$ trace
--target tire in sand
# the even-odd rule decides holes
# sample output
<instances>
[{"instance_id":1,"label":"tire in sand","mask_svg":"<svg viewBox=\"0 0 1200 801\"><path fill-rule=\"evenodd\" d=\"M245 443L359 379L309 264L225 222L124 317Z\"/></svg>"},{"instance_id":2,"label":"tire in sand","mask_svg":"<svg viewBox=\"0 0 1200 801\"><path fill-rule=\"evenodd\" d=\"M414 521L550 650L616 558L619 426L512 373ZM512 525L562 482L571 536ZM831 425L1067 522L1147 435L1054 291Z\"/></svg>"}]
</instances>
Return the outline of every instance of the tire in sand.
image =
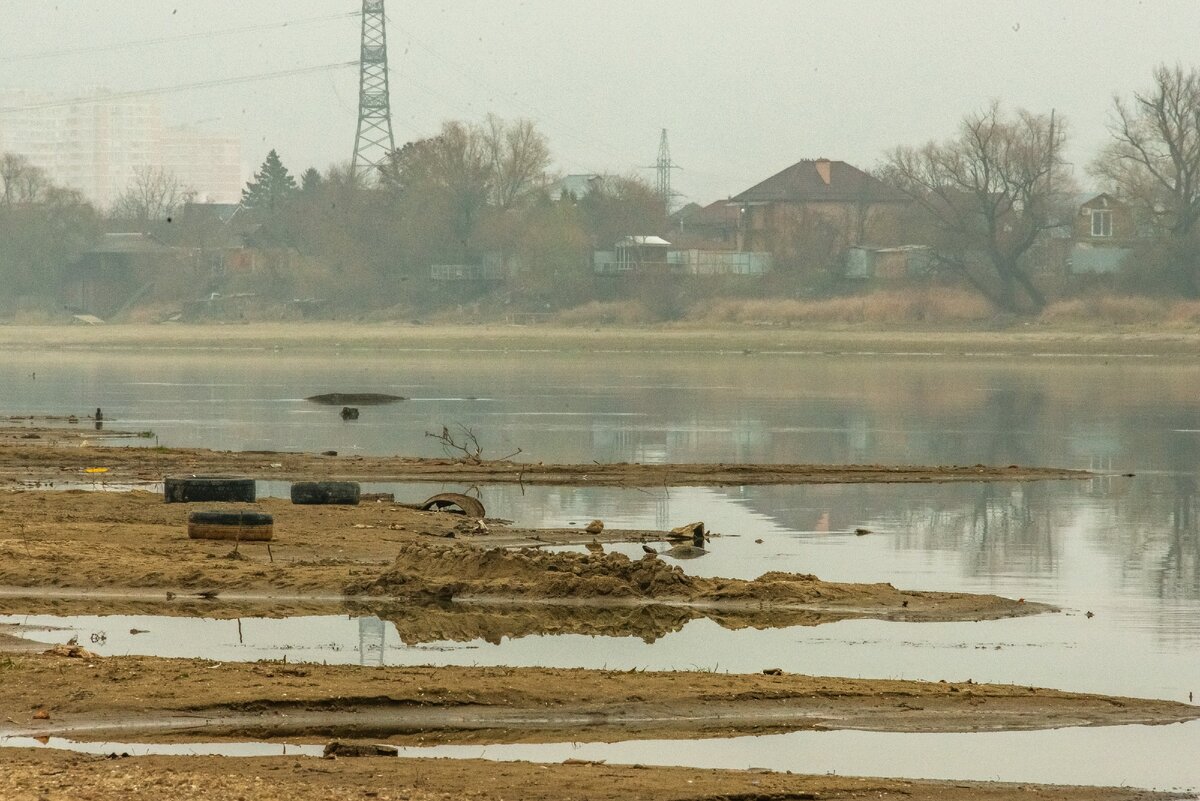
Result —
<instances>
[{"instance_id":1,"label":"tire in sand","mask_svg":"<svg viewBox=\"0 0 1200 801\"><path fill-rule=\"evenodd\" d=\"M358 505L360 501L361 490L358 482L330 481L315 481L313 482L296 482L291 485L290 496L293 504L312 505Z\"/></svg>"},{"instance_id":2,"label":"tire in sand","mask_svg":"<svg viewBox=\"0 0 1200 801\"><path fill-rule=\"evenodd\" d=\"M164 501L169 503L218 502L256 502L255 480L250 478L225 476L176 476L164 478Z\"/></svg>"},{"instance_id":3,"label":"tire in sand","mask_svg":"<svg viewBox=\"0 0 1200 801\"><path fill-rule=\"evenodd\" d=\"M458 493L440 493L427 499L421 504L420 508L425 511L449 510L453 512L456 508L468 517L475 519L482 519L486 517L485 508L480 501L472 497Z\"/></svg>"},{"instance_id":4,"label":"tire in sand","mask_svg":"<svg viewBox=\"0 0 1200 801\"><path fill-rule=\"evenodd\" d=\"M273 539L273 516L265 513L248 511L198 510L190 513L188 520L188 538L246 542L269 541Z\"/></svg>"}]
</instances>

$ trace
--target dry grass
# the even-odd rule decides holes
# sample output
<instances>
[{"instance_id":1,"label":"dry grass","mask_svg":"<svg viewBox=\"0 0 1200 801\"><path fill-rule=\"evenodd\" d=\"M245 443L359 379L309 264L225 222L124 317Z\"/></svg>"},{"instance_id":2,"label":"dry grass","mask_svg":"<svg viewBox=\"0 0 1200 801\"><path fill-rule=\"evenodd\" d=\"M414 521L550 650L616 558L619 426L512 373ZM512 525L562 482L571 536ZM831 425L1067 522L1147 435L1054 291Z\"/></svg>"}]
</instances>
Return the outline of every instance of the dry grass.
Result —
<instances>
[{"instance_id":1,"label":"dry grass","mask_svg":"<svg viewBox=\"0 0 1200 801\"><path fill-rule=\"evenodd\" d=\"M1171 305L1162 300L1135 296L1120 296L1104 294L1069 299L1051 303L1042 311L1041 322L1054 323L1101 323L1113 325L1124 325L1158 323L1166 320Z\"/></svg>"},{"instance_id":2,"label":"dry grass","mask_svg":"<svg viewBox=\"0 0 1200 801\"><path fill-rule=\"evenodd\" d=\"M1167 322L1176 325L1195 326L1200 324L1200 301L1179 301L1172 304L1167 313Z\"/></svg>"},{"instance_id":3,"label":"dry grass","mask_svg":"<svg viewBox=\"0 0 1200 801\"><path fill-rule=\"evenodd\" d=\"M720 300L692 307L688 315L689 320L747 324L799 325L811 323L873 323L890 324L979 322L993 318L994 312L988 303L976 294L953 288L933 288L929 289L887 290L864 295L815 300Z\"/></svg>"},{"instance_id":4,"label":"dry grass","mask_svg":"<svg viewBox=\"0 0 1200 801\"><path fill-rule=\"evenodd\" d=\"M638 325L654 322L657 318L641 301L615 301L609 302L593 301L577 307L559 312L555 317L555 322L570 326L597 325L601 324L610 325Z\"/></svg>"}]
</instances>

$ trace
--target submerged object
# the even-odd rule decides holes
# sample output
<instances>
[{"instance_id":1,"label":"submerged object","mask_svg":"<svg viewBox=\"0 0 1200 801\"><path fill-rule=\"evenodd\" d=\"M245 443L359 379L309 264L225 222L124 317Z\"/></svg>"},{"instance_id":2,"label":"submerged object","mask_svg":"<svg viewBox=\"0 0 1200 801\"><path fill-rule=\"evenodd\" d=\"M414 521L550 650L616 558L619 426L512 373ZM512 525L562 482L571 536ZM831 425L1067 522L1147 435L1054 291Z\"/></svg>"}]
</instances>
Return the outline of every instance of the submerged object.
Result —
<instances>
[{"instance_id":1,"label":"submerged object","mask_svg":"<svg viewBox=\"0 0 1200 801\"><path fill-rule=\"evenodd\" d=\"M356 405L360 406L375 405L382 405L407 400L405 397L381 393L326 393L306 397L307 401L323 405L336 406L345 406Z\"/></svg>"}]
</instances>

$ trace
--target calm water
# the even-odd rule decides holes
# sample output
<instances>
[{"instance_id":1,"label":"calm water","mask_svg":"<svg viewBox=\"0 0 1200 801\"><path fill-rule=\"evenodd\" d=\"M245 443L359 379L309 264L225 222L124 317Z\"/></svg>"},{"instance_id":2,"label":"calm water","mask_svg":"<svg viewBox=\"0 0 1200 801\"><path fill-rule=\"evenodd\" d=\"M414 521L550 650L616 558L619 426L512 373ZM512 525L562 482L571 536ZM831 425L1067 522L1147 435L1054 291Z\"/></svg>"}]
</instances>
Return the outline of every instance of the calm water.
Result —
<instances>
[{"instance_id":1,"label":"calm water","mask_svg":"<svg viewBox=\"0 0 1200 801\"><path fill-rule=\"evenodd\" d=\"M0 354L8 379L0 387L0 411L8 415L86 413L101 405L113 427L154 431L162 444L239 449L293 449L440 455L424 432L461 424L472 428L491 457L522 449L519 459L538 461L1013 463L1100 469L1107 475L1090 481L1011 484L606 489L483 487L488 513L533 525L578 525L600 516L611 526L662 528L701 518L722 535L705 558L684 563L690 572L751 578L769 569L811 572L831 580L888 581L903 587L994 592L1060 604L1065 614L976 624L906 624L861 621L770 631L728 631L702 620L647 643L635 638L526 637L500 643L406 643L389 621L336 615L283 621L226 621L167 621L158 618L30 619L35 625L67 625L68 632L42 632L47 641L105 630L105 653L217 654L222 659L278 658L375 663L537 664L758 670L764 667L855 676L974 679L1180 699L1200 690L1200 533L1195 502L1200 458L1200 364L1148 359L947 359L872 357L400 352L386 357L348 354L321 360L269 353L204 354L155 352L148 355ZM396 405L366 408L354 423L302 398L331 391L387 392L412 398ZM1200 746L1193 726L1154 730L1177 744L1164 751ZM438 491L434 485L380 486L410 500ZM851 772L898 772L865 756ZM1164 770L1162 786L1178 784L1179 773ZM871 536L853 537L856 525L873 529Z\"/></svg>"}]
</instances>

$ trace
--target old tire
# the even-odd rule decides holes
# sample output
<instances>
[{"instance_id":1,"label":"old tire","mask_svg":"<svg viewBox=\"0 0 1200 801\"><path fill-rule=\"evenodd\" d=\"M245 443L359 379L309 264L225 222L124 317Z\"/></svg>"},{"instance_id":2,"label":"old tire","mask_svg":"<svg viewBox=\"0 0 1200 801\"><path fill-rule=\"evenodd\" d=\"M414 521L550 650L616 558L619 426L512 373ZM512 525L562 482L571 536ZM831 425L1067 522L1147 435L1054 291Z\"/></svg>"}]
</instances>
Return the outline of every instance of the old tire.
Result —
<instances>
[{"instance_id":1,"label":"old tire","mask_svg":"<svg viewBox=\"0 0 1200 801\"><path fill-rule=\"evenodd\" d=\"M360 501L360 485L356 482L328 481L317 481L315 482L296 482L291 485L290 496L293 504L319 505L329 504L346 505L357 505Z\"/></svg>"},{"instance_id":2,"label":"old tire","mask_svg":"<svg viewBox=\"0 0 1200 801\"><path fill-rule=\"evenodd\" d=\"M188 536L193 539L203 539L249 541L270 541L273 537L273 516L265 513L248 511L200 510L188 514Z\"/></svg>"},{"instance_id":3,"label":"old tire","mask_svg":"<svg viewBox=\"0 0 1200 801\"><path fill-rule=\"evenodd\" d=\"M216 502L256 502L255 480L250 478L223 476L186 476L184 477L165 477L164 482L164 500L168 503Z\"/></svg>"},{"instance_id":4,"label":"old tire","mask_svg":"<svg viewBox=\"0 0 1200 801\"><path fill-rule=\"evenodd\" d=\"M480 501L472 497L458 493L440 493L425 500L420 507L423 511L438 510L453 510L455 507L468 517L475 519L483 519L486 515L485 508Z\"/></svg>"}]
</instances>

